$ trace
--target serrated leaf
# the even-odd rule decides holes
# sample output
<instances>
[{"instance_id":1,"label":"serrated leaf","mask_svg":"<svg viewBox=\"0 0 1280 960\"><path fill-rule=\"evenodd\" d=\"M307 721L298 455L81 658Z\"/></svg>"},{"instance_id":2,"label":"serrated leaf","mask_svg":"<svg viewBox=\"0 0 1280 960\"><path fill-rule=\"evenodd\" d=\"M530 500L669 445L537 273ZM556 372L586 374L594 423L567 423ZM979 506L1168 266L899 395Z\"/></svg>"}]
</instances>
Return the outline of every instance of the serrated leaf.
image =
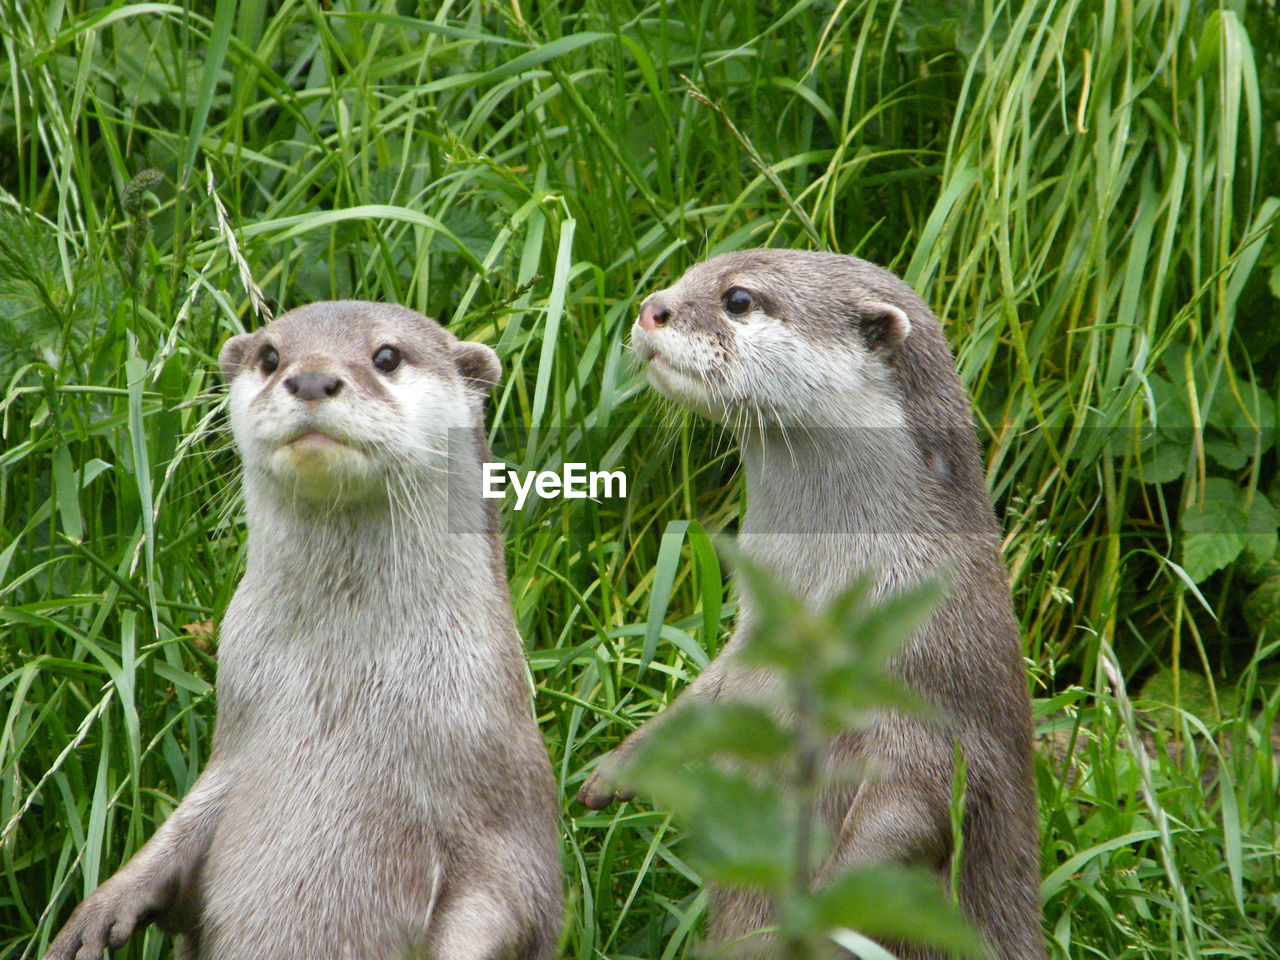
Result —
<instances>
[{"instance_id":1,"label":"serrated leaf","mask_svg":"<svg viewBox=\"0 0 1280 960\"><path fill-rule=\"evenodd\" d=\"M727 756L754 762L762 762L786 756L795 746L795 735L780 725L769 710L760 705L737 702L716 701L683 706L663 719L663 736L647 738L635 757L628 765L637 781L656 768L706 760L718 756Z\"/></svg>"},{"instance_id":2,"label":"serrated leaf","mask_svg":"<svg viewBox=\"0 0 1280 960\"><path fill-rule=\"evenodd\" d=\"M1190 428L1193 423L1188 404L1187 394L1184 388L1176 386L1167 378L1157 373L1150 373L1147 378L1155 406L1153 414L1153 421L1156 427L1162 430L1171 432Z\"/></svg>"},{"instance_id":3,"label":"serrated leaf","mask_svg":"<svg viewBox=\"0 0 1280 960\"><path fill-rule=\"evenodd\" d=\"M1226 567L1239 556L1243 548L1241 538L1237 535L1218 533L1200 533L1186 536L1183 542L1182 553L1182 566L1196 583L1201 583L1215 572Z\"/></svg>"},{"instance_id":4,"label":"serrated leaf","mask_svg":"<svg viewBox=\"0 0 1280 960\"><path fill-rule=\"evenodd\" d=\"M450 252L455 249L454 241L469 250L477 261L483 261L499 231L484 215L469 207L457 207L447 210L441 219L452 235L453 241L440 234L433 234L429 249Z\"/></svg>"},{"instance_id":5,"label":"serrated leaf","mask_svg":"<svg viewBox=\"0 0 1280 960\"><path fill-rule=\"evenodd\" d=\"M814 893L814 903L818 921L828 928L850 928L876 938L932 947L970 957L985 956L985 949L981 937L946 900L935 874L923 869L881 864L873 867L861 867L848 871Z\"/></svg>"},{"instance_id":6,"label":"serrated leaf","mask_svg":"<svg viewBox=\"0 0 1280 960\"><path fill-rule=\"evenodd\" d=\"M756 598L767 598L767 602L758 604L756 633L758 641L767 644L784 630L788 633L794 632L790 627L808 617L805 607L793 591L787 589L771 571L751 558L733 541L723 540L718 543L720 551L736 572L740 589Z\"/></svg>"},{"instance_id":7,"label":"serrated leaf","mask_svg":"<svg viewBox=\"0 0 1280 960\"><path fill-rule=\"evenodd\" d=\"M1206 481L1200 502L1189 507L1180 522L1183 534L1182 551L1182 566L1196 583L1203 582L1208 576L1233 562L1244 550L1247 519L1238 506L1238 490L1234 484L1224 478L1212 477Z\"/></svg>"},{"instance_id":8,"label":"serrated leaf","mask_svg":"<svg viewBox=\"0 0 1280 960\"><path fill-rule=\"evenodd\" d=\"M946 595L946 587L936 579L914 584L883 599L873 608L865 611L853 609L846 614L841 625L846 637L856 640L867 652L870 662L877 665L884 664L934 613Z\"/></svg>"},{"instance_id":9,"label":"serrated leaf","mask_svg":"<svg viewBox=\"0 0 1280 960\"><path fill-rule=\"evenodd\" d=\"M1142 467L1142 478L1144 482L1154 484L1172 482L1185 474L1189 461L1189 444L1175 442L1165 435L1158 435L1144 445L1141 451Z\"/></svg>"},{"instance_id":10,"label":"serrated leaf","mask_svg":"<svg viewBox=\"0 0 1280 960\"><path fill-rule=\"evenodd\" d=\"M1246 618L1255 629L1280 626L1280 575L1266 580L1259 586L1249 593L1244 601L1243 610Z\"/></svg>"},{"instance_id":11,"label":"serrated leaf","mask_svg":"<svg viewBox=\"0 0 1280 960\"><path fill-rule=\"evenodd\" d=\"M928 700L888 677L868 673L862 665L855 664L841 670L834 670L820 679L817 688L832 717L843 727L865 727L873 711L889 709L902 713L922 717L938 716L938 708Z\"/></svg>"},{"instance_id":12,"label":"serrated leaf","mask_svg":"<svg viewBox=\"0 0 1280 960\"><path fill-rule=\"evenodd\" d=\"M1244 548L1255 564L1261 564L1270 559L1275 552L1280 541L1277 529L1280 524L1280 515L1262 491L1256 491L1249 505L1246 520L1246 532L1244 536Z\"/></svg>"},{"instance_id":13,"label":"serrated leaf","mask_svg":"<svg viewBox=\"0 0 1280 960\"><path fill-rule=\"evenodd\" d=\"M1176 387L1165 377L1157 373L1150 373L1146 381L1151 393L1152 408L1149 412L1151 427L1146 430L1138 447L1142 470L1142 480L1147 483L1164 483L1173 481L1185 473L1190 457L1192 423L1185 391Z\"/></svg>"},{"instance_id":14,"label":"serrated leaf","mask_svg":"<svg viewBox=\"0 0 1280 960\"><path fill-rule=\"evenodd\" d=\"M775 887L784 882L790 868L794 825L788 821L780 790L774 782L709 765L692 771L673 768L654 771L655 777L647 783L654 797L675 812L687 825L689 838L705 877L720 883Z\"/></svg>"},{"instance_id":15,"label":"serrated leaf","mask_svg":"<svg viewBox=\"0 0 1280 960\"><path fill-rule=\"evenodd\" d=\"M1243 383L1239 393L1226 387L1220 388L1216 393L1207 417L1206 453L1229 470L1241 470L1254 456L1256 452L1265 452L1273 445L1275 437L1275 413L1273 400L1264 394L1254 396L1249 384Z\"/></svg>"},{"instance_id":16,"label":"serrated leaf","mask_svg":"<svg viewBox=\"0 0 1280 960\"><path fill-rule=\"evenodd\" d=\"M1248 571L1248 580L1256 585L1274 578L1280 578L1280 548L1268 558Z\"/></svg>"},{"instance_id":17,"label":"serrated leaf","mask_svg":"<svg viewBox=\"0 0 1280 960\"><path fill-rule=\"evenodd\" d=\"M1206 455L1220 465L1228 470L1235 471L1242 469L1249 461L1251 457L1251 452L1245 449L1229 435L1225 435L1215 430L1215 435L1207 436L1204 441L1204 448Z\"/></svg>"}]
</instances>

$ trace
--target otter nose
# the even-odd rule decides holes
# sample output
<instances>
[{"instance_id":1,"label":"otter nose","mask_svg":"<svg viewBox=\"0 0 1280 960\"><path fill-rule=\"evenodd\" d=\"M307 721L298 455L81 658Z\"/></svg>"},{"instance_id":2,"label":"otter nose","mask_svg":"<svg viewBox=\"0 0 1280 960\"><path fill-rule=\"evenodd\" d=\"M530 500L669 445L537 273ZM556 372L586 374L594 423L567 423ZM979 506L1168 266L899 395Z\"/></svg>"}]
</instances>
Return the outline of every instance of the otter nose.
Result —
<instances>
[{"instance_id":1,"label":"otter nose","mask_svg":"<svg viewBox=\"0 0 1280 960\"><path fill-rule=\"evenodd\" d=\"M638 323L641 328L647 330L653 330L666 325L670 319L671 311L653 302L647 302L641 308Z\"/></svg>"},{"instance_id":2,"label":"otter nose","mask_svg":"<svg viewBox=\"0 0 1280 960\"><path fill-rule=\"evenodd\" d=\"M305 401L321 400L336 395L342 389L343 380L331 374L306 371L292 375L283 381L285 389L291 394Z\"/></svg>"}]
</instances>

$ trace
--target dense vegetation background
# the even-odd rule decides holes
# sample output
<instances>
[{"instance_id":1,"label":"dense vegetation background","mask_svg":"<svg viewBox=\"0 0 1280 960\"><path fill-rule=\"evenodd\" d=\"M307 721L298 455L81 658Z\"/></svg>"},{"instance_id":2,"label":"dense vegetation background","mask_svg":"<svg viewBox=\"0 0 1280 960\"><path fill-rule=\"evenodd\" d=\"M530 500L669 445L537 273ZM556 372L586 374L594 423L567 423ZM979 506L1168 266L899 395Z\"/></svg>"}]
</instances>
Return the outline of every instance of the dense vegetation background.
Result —
<instances>
[{"instance_id":1,"label":"dense vegetation background","mask_svg":"<svg viewBox=\"0 0 1280 960\"><path fill-rule=\"evenodd\" d=\"M498 349L507 374L491 414L496 449L514 466L546 468L568 459L628 472L627 501L548 503L506 516L513 598L537 688L540 719L565 798L565 860L571 902L564 957L687 957L706 903L668 815L641 802L590 815L570 801L589 764L668 700L716 651L733 613L704 533L734 525L742 494L731 447L715 428L660 406L626 358L625 337L641 297L708 253L764 244L853 252L902 272L944 319L973 399L1025 635L1038 724L1046 931L1055 957L1280 957L1280 809L1276 402L1280 386L1280 15L1275 4L1091 0L733 3L184 0L181 4L0 0L0 581L0 958L37 957L71 906L139 847L196 778L211 734L217 622L242 568L243 526L213 360L222 339L261 322L250 275L271 309L345 296L407 303ZM154 931L121 954L156 958L170 949Z\"/></svg>"}]
</instances>

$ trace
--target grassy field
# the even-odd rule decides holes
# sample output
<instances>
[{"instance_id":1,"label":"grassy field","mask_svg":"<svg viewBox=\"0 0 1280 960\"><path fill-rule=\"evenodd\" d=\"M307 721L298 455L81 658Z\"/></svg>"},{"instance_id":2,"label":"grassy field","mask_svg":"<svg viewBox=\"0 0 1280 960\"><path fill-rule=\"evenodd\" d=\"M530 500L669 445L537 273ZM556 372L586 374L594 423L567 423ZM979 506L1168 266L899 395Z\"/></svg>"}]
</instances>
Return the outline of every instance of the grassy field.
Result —
<instances>
[{"instance_id":1,"label":"grassy field","mask_svg":"<svg viewBox=\"0 0 1280 960\"><path fill-rule=\"evenodd\" d=\"M624 351L640 298L707 254L767 244L852 252L900 271L944 319L974 404L1021 618L1037 715L1046 933L1054 958L1280 957L1280 574L1275 410L1280 394L1280 11L1275 4L1093 0L735 3L210 0L164 3L0 1L0 621L0 959L37 957L73 905L137 849L189 788L206 758L214 713L215 626L243 566L244 531L214 358L222 341L276 311L319 298L361 298L406 303L499 350L506 373L489 419L496 451L515 468L548 468L568 459L628 473L628 500L549 502L505 515L513 601L538 691L538 713L565 800L566 958L691 957L706 901L671 817L643 801L592 814L571 802L589 764L670 699L719 647L733 614L705 536L736 523L742 495L734 451L716 429L657 402ZM167 957L170 945L153 931L118 956Z\"/></svg>"}]
</instances>

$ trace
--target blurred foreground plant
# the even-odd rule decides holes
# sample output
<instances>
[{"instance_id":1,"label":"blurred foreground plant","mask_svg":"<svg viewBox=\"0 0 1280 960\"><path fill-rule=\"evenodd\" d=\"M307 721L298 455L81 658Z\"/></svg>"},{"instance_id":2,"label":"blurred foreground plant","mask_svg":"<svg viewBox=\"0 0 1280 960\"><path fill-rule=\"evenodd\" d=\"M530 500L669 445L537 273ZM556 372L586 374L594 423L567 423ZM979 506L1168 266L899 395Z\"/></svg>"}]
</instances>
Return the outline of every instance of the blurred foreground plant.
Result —
<instances>
[{"instance_id":1,"label":"blurred foreground plant","mask_svg":"<svg viewBox=\"0 0 1280 960\"><path fill-rule=\"evenodd\" d=\"M721 699L680 706L662 721L661 734L647 739L624 773L624 780L672 809L684 823L693 854L706 880L724 886L749 886L766 894L774 907L775 935L781 957L813 958L837 956L836 943L870 958L888 956L866 937L938 947L966 956L986 956L980 936L960 917L938 877L926 869L896 864L859 865L830 877L823 868L832 838L823 835L817 801L825 789L879 775L875 769L833 768L827 759L832 738L866 727L875 712L900 711L928 717L938 711L898 682L889 669L893 655L937 606L945 592L940 582L927 581L883 599L873 596L874 572L862 574L826 606L815 610L729 542L720 546L739 571L739 587L757 600L761 621L738 655L743 668L767 670L776 680L770 702ZM956 786L953 822L958 837L964 790Z\"/></svg>"}]
</instances>

